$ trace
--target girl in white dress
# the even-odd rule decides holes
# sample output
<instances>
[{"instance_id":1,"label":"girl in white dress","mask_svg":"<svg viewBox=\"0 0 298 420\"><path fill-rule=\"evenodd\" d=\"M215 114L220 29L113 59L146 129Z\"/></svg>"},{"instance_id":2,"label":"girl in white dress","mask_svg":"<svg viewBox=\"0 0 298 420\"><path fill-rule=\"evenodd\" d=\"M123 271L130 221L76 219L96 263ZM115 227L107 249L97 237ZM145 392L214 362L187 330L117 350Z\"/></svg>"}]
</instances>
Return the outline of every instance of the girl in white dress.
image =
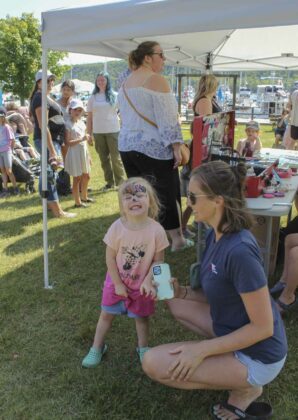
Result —
<instances>
[{"instance_id":1,"label":"girl in white dress","mask_svg":"<svg viewBox=\"0 0 298 420\"><path fill-rule=\"evenodd\" d=\"M89 136L86 132L86 128L85 124L82 120L82 116L84 112L84 107L82 101L78 99L72 99L69 105L70 118L66 123L66 134L65 141L68 148L65 161L65 169L73 178L73 185L72 190L75 203L75 207L87 207L86 203L94 201L87 196L88 184L90 177L90 157L88 152L87 143Z\"/></svg>"}]
</instances>

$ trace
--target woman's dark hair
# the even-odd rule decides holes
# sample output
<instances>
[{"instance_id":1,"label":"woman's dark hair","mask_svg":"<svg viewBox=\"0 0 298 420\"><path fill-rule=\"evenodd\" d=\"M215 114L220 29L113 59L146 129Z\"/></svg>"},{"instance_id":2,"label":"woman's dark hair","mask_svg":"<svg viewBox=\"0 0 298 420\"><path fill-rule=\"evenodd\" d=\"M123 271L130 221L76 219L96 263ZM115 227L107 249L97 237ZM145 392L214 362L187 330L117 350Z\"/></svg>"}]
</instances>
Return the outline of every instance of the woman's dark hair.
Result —
<instances>
[{"instance_id":1,"label":"woman's dark hair","mask_svg":"<svg viewBox=\"0 0 298 420\"><path fill-rule=\"evenodd\" d=\"M106 77L107 83L105 92L106 100L110 105L114 105L116 101L116 95L114 91L112 89L110 77L108 73L106 72L101 72L97 74L95 81L95 85L94 89L92 93L93 94L99 93L99 88L97 85L97 78L100 76Z\"/></svg>"},{"instance_id":2,"label":"woman's dark hair","mask_svg":"<svg viewBox=\"0 0 298 420\"><path fill-rule=\"evenodd\" d=\"M38 89L38 82L35 82L34 88L33 89L30 95L29 100L29 115L32 116L32 100L34 96Z\"/></svg>"},{"instance_id":3,"label":"woman's dark hair","mask_svg":"<svg viewBox=\"0 0 298 420\"><path fill-rule=\"evenodd\" d=\"M61 85L61 91L62 89L62 88L67 87L69 87L74 93L75 89L75 85L73 81L69 79L65 80Z\"/></svg>"},{"instance_id":4,"label":"woman's dark hair","mask_svg":"<svg viewBox=\"0 0 298 420\"><path fill-rule=\"evenodd\" d=\"M220 233L228 233L237 232L243 229L249 229L252 225L252 219L247 210L244 194L245 187L246 165L241 162L236 166L229 166L226 162L220 161L214 161L203 164L194 170L191 175L200 185L201 190L211 199L220 196L224 198L224 212L217 228Z\"/></svg>"},{"instance_id":5,"label":"woman's dark hair","mask_svg":"<svg viewBox=\"0 0 298 420\"><path fill-rule=\"evenodd\" d=\"M134 50L130 52L128 61L132 67L136 69L141 66L143 62L146 55L152 55L154 52L154 47L158 46L159 44L158 42L154 41L145 41L138 45L138 47Z\"/></svg>"}]
</instances>

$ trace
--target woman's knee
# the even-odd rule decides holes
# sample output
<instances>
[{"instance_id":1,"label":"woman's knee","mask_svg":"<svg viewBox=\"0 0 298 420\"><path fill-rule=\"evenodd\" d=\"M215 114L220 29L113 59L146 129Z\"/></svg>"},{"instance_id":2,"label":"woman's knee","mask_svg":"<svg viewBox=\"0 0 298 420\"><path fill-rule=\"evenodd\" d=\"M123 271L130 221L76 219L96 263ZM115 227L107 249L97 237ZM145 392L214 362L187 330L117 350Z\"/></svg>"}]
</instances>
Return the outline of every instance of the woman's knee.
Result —
<instances>
[{"instance_id":1,"label":"woman's knee","mask_svg":"<svg viewBox=\"0 0 298 420\"><path fill-rule=\"evenodd\" d=\"M145 374L151 378L157 380L159 376L158 373L160 373L160 367L158 363L159 358L158 357L157 353L154 348L149 350L145 353L142 363L142 368Z\"/></svg>"}]
</instances>

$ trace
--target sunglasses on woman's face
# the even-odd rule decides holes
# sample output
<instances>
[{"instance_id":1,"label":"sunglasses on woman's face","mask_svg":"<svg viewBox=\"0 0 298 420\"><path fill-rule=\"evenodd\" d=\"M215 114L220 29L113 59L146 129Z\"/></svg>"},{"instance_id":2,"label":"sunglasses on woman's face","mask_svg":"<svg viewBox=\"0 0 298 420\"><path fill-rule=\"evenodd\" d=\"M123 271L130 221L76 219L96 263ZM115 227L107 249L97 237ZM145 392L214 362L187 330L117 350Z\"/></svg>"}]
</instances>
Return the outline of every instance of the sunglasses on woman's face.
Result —
<instances>
[{"instance_id":1,"label":"sunglasses on woman's face","mask_svg":"<svg viewBox=\"0 0 298 420\"><path fill-rule=\"evenodd\" d=\"M196 194L192 192L188 192L187 195L188 198L191 204L191 205L195 205L197 200L195 200L199 197L208 197L204 194Z\"/></svg>"},{"instance_id":2,"label":"sunglasses on woman's face","mask_svg":"<svg viewBox=\"0 0 298 420\"><path fill-rule=\"evenodd\" d=\"M164 60L166 59L166 58L163 52L155 52L151 54L154 55L159 55L160 58Z\"/></svg>"}]
</instances>

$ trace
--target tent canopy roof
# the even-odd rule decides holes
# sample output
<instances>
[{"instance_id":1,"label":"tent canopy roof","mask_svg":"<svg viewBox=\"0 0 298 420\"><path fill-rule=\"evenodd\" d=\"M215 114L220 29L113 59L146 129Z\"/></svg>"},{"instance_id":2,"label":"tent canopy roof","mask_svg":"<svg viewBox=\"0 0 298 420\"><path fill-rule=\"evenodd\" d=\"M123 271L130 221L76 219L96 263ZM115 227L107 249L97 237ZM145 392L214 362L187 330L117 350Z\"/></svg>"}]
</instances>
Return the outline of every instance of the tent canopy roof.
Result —
<instances>
[{"instance_id":1,"label":"tent canopy roof","mask_svg":"<svg viewBox=\"0 0 298 420\"><path fill-rule=\"evenodd\" d=\"M292 0L277 1L273 0L242 2L238 0L226 0L223 7L222 0L186 0L131 0L114 3L67 9L54 10L42 13L42 43L44 48L78 53L99 55L108 57L123 58L142 41L150 39L159 42L164 50L169 64L179 64L198 68L202 70L206 68L207 58L211 56L214 71L292 69L298 69L298 24L297 3Z\"/></svg>"}]
</instances>

